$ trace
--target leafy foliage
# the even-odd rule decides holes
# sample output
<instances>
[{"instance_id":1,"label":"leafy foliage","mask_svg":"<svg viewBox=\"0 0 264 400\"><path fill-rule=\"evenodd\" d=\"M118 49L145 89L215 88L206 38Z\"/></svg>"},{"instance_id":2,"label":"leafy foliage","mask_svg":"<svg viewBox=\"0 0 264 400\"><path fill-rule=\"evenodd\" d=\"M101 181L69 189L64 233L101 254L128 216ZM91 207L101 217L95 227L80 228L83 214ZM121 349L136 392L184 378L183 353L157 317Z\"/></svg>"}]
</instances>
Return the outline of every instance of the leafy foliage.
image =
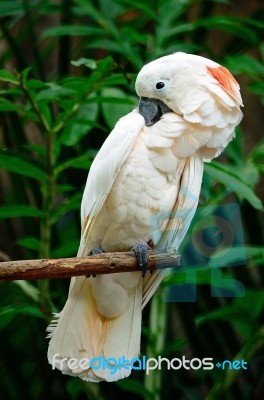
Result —
<instances>
[{"instance_id":1,"label":"leafy foliage","mask_svg":"<svg viewBox=\"0 0 264 400\"><path fill-rule=\"evenodd\" d=\"M150 357L160 355L171 358L188 354L192 357L212 357L217 360L232 359L239 355L248 359L250 371L244 371L239 378L230 371L168 371L154 371L148 376L138 372L130 379L109 385L95 385L62 375L47 365L45 331L51 312L62 308L67 295L68 282L60 281L31 283L24 281L1 284L0 316L1 348L0 372L3 399L110 399L118 397L153 399L178 397L182 399L218 399L257 399L264 379L260 349L263 344L263 203L264 146L262 117L264 98L264 77L263 9L256 4L245 9L241 2L225 0L212 1L172 0L142 1L126 0L64 0L57 2L46 0L6 0L0 2L1 51L0 66L0 229L1 257L10 259L75 256L78 247L80 230L79 213L81 198L88 170L97 151L118 119L137 105L134 88L136 74L143 64L156 58L177 51L193 52L213 59L228 67L241 83L245 106L245 117L241 128L220 159L206 166L199 211L181 250L184 268L168 277L144 314L142 352ZM239 206L242 223L235 215L231 203ZM178 301L169 303L163 300L176 293ZM226 241L227 233L231 230L233 237Z\"/></svg>"}]
</instances>

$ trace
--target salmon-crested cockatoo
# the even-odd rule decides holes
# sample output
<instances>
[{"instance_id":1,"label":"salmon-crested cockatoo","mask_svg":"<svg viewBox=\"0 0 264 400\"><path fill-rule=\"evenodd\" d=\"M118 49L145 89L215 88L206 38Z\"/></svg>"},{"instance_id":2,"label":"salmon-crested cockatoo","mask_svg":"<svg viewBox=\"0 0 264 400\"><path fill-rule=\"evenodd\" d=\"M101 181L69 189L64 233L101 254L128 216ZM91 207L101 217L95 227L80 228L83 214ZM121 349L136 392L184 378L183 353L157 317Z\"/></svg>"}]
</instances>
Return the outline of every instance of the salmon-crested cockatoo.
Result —
<instances>
[{"instance_id":1,"label":"salmon-crested cockatoo","mask_svg":"<svg viewBox=\"0 0 264 400\"><path fill-rule=\"evenodd\" d=\"M208 59L199 56L178 52L151 62L143 67L136 78L136 91L140 99L139 107L120 119L96 156L90 169L82 201L81 212L82 230L78 258L103 252L129 251L133 249L143 272L133 272L72 278L67 301L61 313L56 316L48 328L50 340L48 352L48 361L65 374L79 377L87 381L113 381L130 376L131 368L121 364L115 373L109 368L103 368L101 361L111 358L113 363L119 359L131 360L140 354L141 318L142 310L157 288L164 275L164 270L146 274L149 248L174 250L178 249L188 229L195 212L199 197L203 172L203 161L209 161L218 156L234 136L234 130L243 117L240 108L242 104L238 83L227 69ZM92 366L84 360L93 360Z\"/></svg>"}]
</instances>

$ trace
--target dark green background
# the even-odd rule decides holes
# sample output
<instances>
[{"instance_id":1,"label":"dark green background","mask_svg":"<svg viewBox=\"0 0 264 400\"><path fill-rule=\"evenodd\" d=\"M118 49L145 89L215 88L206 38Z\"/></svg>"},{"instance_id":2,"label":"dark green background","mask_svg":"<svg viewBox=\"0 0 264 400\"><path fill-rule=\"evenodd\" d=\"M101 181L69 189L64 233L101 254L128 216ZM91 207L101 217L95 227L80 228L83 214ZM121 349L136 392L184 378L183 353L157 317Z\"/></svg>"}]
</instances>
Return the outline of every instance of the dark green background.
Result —
<instances>
[{"instance_id":1,"label":"dark green background","mask_svg":"<svg viewBox=\"0 0 264 400\"><path fill-rule=\"evenodd\" d=\"M61 309L67 297L68 280L55 280L51 282L21 282L1 283L0 314L0 391L2 399L91 399L142 398L152 400L175 398L182 400L225 399L263 399L263 340L264 336L263 317L264 298L263 285L263 173L264 168L263 115L264 85L264 9L262 1L129 0L115 0L0 1L0 146L0 260L75 256L80 234L80 202L88 171L95 154L119 118L137 105L134 87L136 74L146 62L176 51L184 51L209 57L229 68L241 85L245 116L235 138L221 157L206 166L198 213L181 249L182 265L178 272L167 279L144 311L142 341L142 353L152 357L213 357L215 361L240 358L248 361L249 370L235 372L216 368L211 371L154 371L147 377L144 372L134 371L131 378L114 383L90 384L51 370L46 358L47 344L45 330L52 311ZM235 239L225 241L226 233L217 222L219 215L230 225ZM163 298L172 290L180 297L177 302L164 302ZM233 204L236 208L237 221L234 225ZM212 248L204 258L204 246ZM212 298L211 288L218 294Z\"/></svg>"}]
</instances>

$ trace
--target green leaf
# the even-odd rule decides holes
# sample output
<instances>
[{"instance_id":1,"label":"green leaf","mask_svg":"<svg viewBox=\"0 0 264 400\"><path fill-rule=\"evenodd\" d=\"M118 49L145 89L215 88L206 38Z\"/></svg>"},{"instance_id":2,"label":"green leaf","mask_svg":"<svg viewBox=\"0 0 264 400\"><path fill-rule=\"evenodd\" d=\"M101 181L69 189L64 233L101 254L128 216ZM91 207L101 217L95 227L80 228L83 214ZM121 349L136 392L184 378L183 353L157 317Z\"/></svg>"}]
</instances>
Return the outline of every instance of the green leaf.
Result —
<instances>
[{"instance_id":1,"label":"green leaf","mask_svg":"<svg viewBox=\"0 0 264 400\"><path fill-rule=\"evenodd\" d=\"M49 105L48 105L47 101L38 101L38 106L40 111L41 110L42 117L45 121L45 125L48 127L49 131L51 128L50 128L52 124L52 117ZM40 119L38 115L37 115L38 118L40 122Z\"/></svg>"},{"instance_id":2,"label":"green leaf","mask_svg":"<svg viewBox=\"0 0 264 400\"><path fill-rule=\"evenodd\" d=\"M37 180L43 183L45 182L45 173L40 169L29 162L18 156L15 156L10 154L6 154L2 152L0 152L0 168L2 168L10 172L16 173L20 175L26 176Z\"/></svg>"},{"instance_id":3,"label":"green leaf","mask_svg":"<svg viewBox=\"0 0 264 400\"><path fill-rule=\"evenodd\" d=\"M245 297L239 298L234 299L232 304L214 310L202 315L199 315L195 320L196 324L199 325L208 321L213 320L221 320L228 321L234 324L239 331L244 337L246 340L256 328L256 321L263 309L264 305L264 291L253 291L247 290Z\"/></svg>"},{"instance_id":4,"label":"green leaf","mask_svg":"<svg viewBox=\"0 0 264 400\"><path fill-rule=\"evenodd\" d=\"M146 397L150 397L151 399L151 392L148 390L146 388L141 382L131 378L130 379L122 380L117 381L116 384L119 387L124 390L141 396L145 398Z\"/></svg>"},{"instance_id":5,"label":"green leaf","mask_svg":"<svg viewBox=\"0 0 264 400\"><path fill-rule=\"evenodd\" d=\"M221 290L228 291L234 293L240 294L237 289L236 282L231 272L226 268L221 272L221 279L216 279L212 273L212 269L223 267L228 267L221 259L220 262L211 262L207 264L206 268L201 265L193 266L186 272L181 272L173 271L167 275L161 284L162 292L163 299L169 298L171 293L171 287L174 286L177 291L177 285L181 284L185 285L191 283L197 285L207 285L211 287L212 285L220 291ZM245 258L245 249L241 248L235 258L229 257L231 258L226 257L227 262L233 263L236 261L243 263ZM218 252L215 252L215 258L218 257ZM219 254L227 255L223 252L219 251ZM227 250L229 251L229 247Z\"/></svg>"},{"instance_id":6,"label":"green leaf","mask_svg":"<svg viewBox=\"0 0 264 400\"><path fill-rule=\"evenodd\" d=\"M11 83L17 85L19 84L18 79L12 75L12 74L5 70L0 70L0 81L5 82ZM1 5L2 7L2 2Z\"/></svg>"},{"instance_id":7,"label":"green leaf","mask_svg":"<svg viewBox=\"0 0 264 400\"><path fill-rule=\"evenodd\" d=\"M25 217L35 217L40 218L43 216L43 212L40 210L30 206L23 205L17 204L19 205L13 205L0 207L0 219L8 218Z\"/></svg>"},{"instance_id":8,"label":"green leaf","mask_svg":"<svg viewBox=\"0 0 264 400\"><path fill-rule=\"evenodd\" d=\"M103 104L102 102L102 109L104 117L110 129L112 129L119 119L133 110L132 104L126 104L128 99L130 103L137 104L137 98L132 96L127 96L121 89L115 88L104 88L101 92ZM112 98L118 100L118 102L109 102L109 98ZM106 102L103 101L105 97ZM121 101L124 100L124 102Z\"/></svg>"},{"instance_id":9,"label":"green leaf","mask_svg":"<svg viewBox=\"0 0 264 400\"><path fill-rule=\"evenodd\" d=\"M253 259L253 264L255 260L259 260L263 262L264 256L264 247L258 246L246 246L241 246L224 247L218 250L213 254L208 263L207 268L214 268L225 267L228 265L234 265L242 261L242 263L245 256L249 259Z\"/></svg>"},{"instance_id":10,"label":"green leaf","mask_svg":"<svg viewBox=\"0 0 264 400\"><path fill-rule=\"evenodd\" d=\"M44 82L40 80L34 79L28 79L27 81L27 85L28 89L33 90L42 88L51 85L48 83Z\"/></svg>"},{"instance_id":11,"label":"green leaf","mask_svg":"<svg viewBox=\"0 0 264 400\"><path fill-rule=\"evenodd\" d=\"M38 101L55 101L68 96L76 95L76 91L72 89L68 89L60 86L56 84L51 83L47 85L51 88L40 91L35 95L35 99Z\"/></svg>"},{"instance_id":12,"label":"green leaf","mask_svg":"<svg viewBox=\"0 0 264 400\"><path fill-rule=\"evenodd\" d=\"M63 85L64 87L75 88L78 92L78 97L71 102L67 104L67 109L63 112L58 115L55 126L53 130L56 134L67 126L66 122L70 119L75 116L82 106L82 103L86 103L88 98L98 89L101 87L106 76L110 74L114 66L113 60L110 56L104 59L97 62L97 69L93 71L87 79L73 78L75 79L67 79Z\"/></svg>"},{"instance_id":13,"label":"green leaf","mask_svg":"<svg viewBox=\"0 0 264 400\"><path fill-rule=\"evenodd\" d=\"M106 77L102 85L104 87L120 85L125 85L128 83L126 78L125 78L124 74L111 74L110 76ZM129 73L128 78L135 81L136 77L136 74L130 74Z\"/></svg>"},{"instance_id":14,"label":"green leaf","mask_svg":"<svg viewBox=\"0 0 264 400\"><path fill-rule=\"evenodd\" d=\"M175 340L174 342L165 344L161 352L162 356L167 357L165 356L169 356L174 352L178 352L188 343L187 339L182 337Z\"/></svg>"},{"instance_id":15,"label":"green leaf","mask_svg":"<svg viewBox=\"0 0 264 400\"><path fill-rule=\"evenodd\" d=\"M165 19L164 23L169 23L181 16L182 16L187 9L189 5L193 3L192 0L180 0L182 1L176 0L171 0L167 1L161 1L160 4L160 16ZM169 9L173 10L173 12L168 12L168 8Z\"/></svg>"},{"instance_id":16,"label":"green leaf","mask_svg":"<svg viewBox=\"0 0 264 400\"><path fill-rule=\"evenodd\" d=\"M242 137L242 133L240 128L239 126L236 130L236 136L228 145L225 150L225 153L228 157L230 159L234 162L235 165L243 165L245 161L244 160L243 152Z\"/></svg>"},{"instance_id":17,"label":"green leaf","mask_svg":"<svg viewBox=\"0 0 264 400\"><path fill-rule=\"evenodd\" d=\"M226 246L216 251L211 255L211 256L209 261L207 265L208 268L216 268L225 267L229 265L233 265L237 263L244 263L244 259L246 254L244 246Z\"/></svg>"},{"instance_id":18,"label":"green leaf","mask_svg":"<svg viewBox=\"0 0 264 400\"><path fill-rule=\"evenodd\" d=\"M91 69L96 69L97 67L96 61L92 59L82 58L79 59L75 61L71 61L71 64L77 67L84 65L85 66Z\"/></svg>"},{"instance_id":19,"label":"green leaf","mask_svg":"<svg viewBox=\"0 0 264 400\"><path fill-rule=\"evenodd\" d=\"M73 185L67 184L60 184L62 185L58 185L57 188L58 192L61 193L69 192L75 190L75 187Z\"/></svg>"},{"instance_id":20,"label":"green leaf","mask_svg":"<svg viewBox=\"0 0 264 400\"><path fill-rule=\"evenodd\" d=\"M214 162L211 163L205 165L205 171L218 181L222 183L229 189L236 193L239 198L247 200L253 207L259 210L263 210L263 206L261 201L255 194L251 187L245 182L241 178L241 174L234 172L234 168L230 166L224 165Z\"/></svg>"},{"instance_id":21,"label":"green leaf","mask_svg":"<svg viewBox=\"0 0 264 400\"><path fill-rule=\"evenodd\" d=\"M3 17L11 16L19 14L24 14L24 6L22 2L20 1L16 1L12 0L14 1L1 1L0 6L0 16Z\"/></svg>"},{"instance_id":22,"label":"green leaf","mask_svg":"<svg viewBox=\"0 0 264 400\"><path fill-rule=\"evenodd\" d=\"M108 39L97 39L87 45L87 47L90 49L95 48L101 48L107 50L109 53L114 52L121 54L123 54L124 52L124 47L120 44L122 43L116 43L118 42ZM127 55L127 51L125 51L125 55L126 53Z\"/></svg>"},{"instance_id":23,"label":"green leaf","mask_svg":"<svg viewBox=\"0 0 264 400\"><path fill-rule=\"evenodd\" d=\"M79 239L72 239L71 241L64 243L51 251L51 257L54 258L74 257L77 253L80 241Z\"/></svg>"},{"instance_id":24,"label":"green leaf","mask_svg":"<svg viewBox=\"0 0 264 400\"><path fill-rule=\"evenodd\" d=\"M80 108L76 113L73 118L70 119L59 138L60 143L65 146L73 146L77 144L82 138L84 136L90 131L93 126L95 126L98 113L98 103L91 103L89 104L83 104Z\"/></svg>"},{"instance_id":25,"label":"green leaf","mask_svg":"<svg viewBox=\"0 0 264 400\"><path fill-rule=\"evenodd\" d=\"M28 237L23 237L18 239L16 242L19 245L28 249L32 250L39 251L40 247L40 243L39 239L36 238L31 236L26 236Z\"/></svg>"},{"instance_id":26,"label":"green leaf","mask_svg":"<svg viewBox=\"0 0 264 400\"><path fill-rule=\"evenodd\" d=\"M55 170L55 174L57 175L59 174L66 169L71 168L84 169L88 171L91 165L92 161L94 157L94 152L88 152L88 153L81 156L72 158L58 165Z\"/></svg>"},{"instance_id":27,"label":"green leaf","mask_svg":"<svg viewBox=\"0 0 264 400\"><path fill-rule=\"evenodd\" d=\"M230 1L232 0L210 0L216 3L229 4L230 4Z\"/></svg>"},{"instance_id":28,"label":"green leaf","mask_svg":"<svg viewBox=\"0 0 264 400\"><path fill-rule=\"evenodd\" d=\"M122 0L122 5L125 4L132 7L132 9L137 9L144 13L147 16L151 17L154 21L158 19L158 15L156 14L152 4L148 5L147 2L144 2L136 0Z\"/></svg>"},{"instance_id":29,"label":"green leaf","mask_svg":"<svg viewBox=\"0 0 264 400\"><path fill-rule=\"evenodd\" d=\"M98 104L108 103L112 105L114 104L123 105L129 105L130 109L138 102L138 98L131 96L125 95L124 91L123 93L120 89L111 88L107 88L115 95L115 97L107 96L102 96L94 97L88 101L91 103L95 102ZM102 95L104 92L107 93L107 90L102 90ZM117 97L119 96L121 92L122 92L122 97Z\"/></svg>"},{"instance_id":30,"label":"green leaf","mask_svg":"<svg viewBox=\"0 0 264 400\"><path fill-rule=\"evenodd\" d=\"M257 144L251 152L249 156L249 160L257 164L260 162L264 162L264 141L262 140Z\"/></svg>"},{"instance_id":31,"label":"green leaf","mask_svg":"<svg viewBox=\"0 0 264 400\"><path fill-rule=\"evenodd\" d=\"M264 102L264 82L259 81L250 83L248 87L250 92L251 92L261 97L262 103Z\"/></svg>"},{"instance_id":32,"label":"green leaf","mask_svg":"<svg viewBox=\"0 0 264 400\"><path fill-rule=\"evenodd\" d=\"M107 57L98 61L97 64L98 69L101 73L102 74L106 74L110 73L115 65L113 58L110 56Z\"/></svg>"},{"instance_id":33,"label":"green leaf","mask_svg":"<svg viewBox=\"0 0 264 400\"><path fill-rule=\"evenodd\" d=\"M102 26L103 29L101 29L102 34L104 35L106 30L111 33L111 35L117 38L118 36L118 31L114 23L113 19L115 18L113 12L114 7L115 9L116 4L114 3L110 3L110 0L108 2L107 12L103 13L99 11L96 7L86 0L76 0L75 2L82 7L83 10L85 10L85 15L87 15L95 21L97 25ZM102 7L102 1L100 1L100 7Z\"/></svg>"},{"instance_id":34,"label":"green leaf","mask_svg":"<svg viewBox=\"0 0 264 400\"><path fill-rule=\"evenodd\" d=\"M37 287L36 287L31 283L25 280L16 280L12 282L21 289L26 295L36 302L39 302L39 299L40 293Z\"/></svg>"},{"instance_id":35,"label":"green leaf","mask_svg":"<svg viewBox=\"0 0 264 400\"><path fill-rule=\"evenodd\" d=\"M45 319L45 317L38 307L34 306L27 305L29 306L24 306L18 307L17 312L17 314L23 314L39 318L44 319Z\"/></svg>"},{"instance_id":36,"label":"green leaf","mask_svg":"<svg viewBox=\"0 0 264 400\"><path fill-rule=\"evenodd\" d=\"M67 390L67 391L70 395L70 399L75 400L81 399L80 398L81 393L85 393L85 390L83 385L82 384L81 380L78 380L74 378L72 378L68 377L71 378L66 380L65 386ZM97 400L102 400L101 398Z\"/></svg>"},{"instance_id":37,"label":"green leaf","mask_svg":"<svg viewBox=\"0 0 264 400\"><path fill-rule=\"evenodd\" d=\"M44 317L43 315L37 307L33 306L5 306L0 309L0 331L6 328L14 319L17 315L22 314L39 318L43 319Z\"/></svg>"},{"instance_id":38,"label":"green leaf","mask_svg":"<svg viewBox=\"0 0 264 400\"><path fill-rule=\"evenodd\" d=\"M45 146L43 145L24 145L23 148L25 148L25 149L30 151L34 153L37 153L41 158L45 158L47 150Z\"/></svg>"},{"instance_id":39,"label":"green leaf","mask_svg":"<svg viewBox=\"0 0 264 400\"><path fill-rule=\"evenodd\" d=\"M101 29L88 27L81 25L66 25L62 26L59 26L51 28L48 29L42 32L41 36L43 39L49 37L53 37L53 36L57 37L62 36L95 36L102 35L103 33Z\"/></svg>"},{"instance_id":40,"label":"green leaf","mask_svg":"<svg viewBox=\"0 0 264 400\"><path fill-rule=\"evenodd\" d=\"M26 82L28 80L28 76L30 72L31 72L33 67L31 66L28 67L24 70L23 70L21 74L22 80L24 82Z\"/></svg>"},{"instance_id":41,"label":"green leaf","mask_svg":"<svg viewBox=\"0 0 264 400\"><path fill-rule=\"evenodd\" d=\"M171 29L169 29L164 32L163 31L162 40L159 41L160 45L164 45L164 41L166 44L166 42L169 38L174 37L181 34L194 31L196 28L194 24L195 23L189 23L189 22L178 24L176 26Z\"/></svg>"},{"instance_id":42,"label":"green leaf","mask_svg":"<svg viewBox=\"0 0 264 400\"><path fill-rule=\"evenodd\" d=\"M238 176L242 176L244 182L248 183L249 186L253 189L255 188L258 183L260 179L260 174L255 164L249 160L247 160L243 165L233 167L233 172Z\"/></svg>"},{"instance_id":43,"label":"green leaf","mask_svg":"<svg viewBox=\"0 0 264 400\"><path fill-rule=\"evenodd\" d=\"M158 57L165 56L168 54L174 53L180 51L178 52L194 53L198 53L202 51L202 46L192 43L186 43L182 42L180 43L176 43L172 45L168 46L166 46L166 51L162 50L162 49L157 52L156 55Z\"/></svg>"},{"instance_id":44,"label":"green leaf","mask_svg":"<svg viewBox=\"0 0 264 400\"><path fill-rule=\"evenodd\" d=\"M64 78L61 82L61 85L64 89L71 90L77 94L81 91L82 93L88 91L90 86L89 79L89 77L66 77L68 78Z\"/></svg>"},{"instance_id":45,"label":"green leaf","mask_svg":"<svg viewBox=\"0 0 264 400\"><path fill-rule=\"evenodd\" d=\"M20 110L20 107L16 104L12 102L2 98L0 98L0 112L5 112L16 111Z\"/></svg>"},{"instance_id":46,"label":"green leaf","mask_svg":"<svg viewBox=\"0 0 264 400\"><path fill-rule=\"evenodd\" d=\"M220 15L202 19L195 22L195 27L204 27L210 29L219 29L231 33L235 36L240 37L244 41L248 42L252 45L256 45L259 41L258 36L254 29L247 27L244 19L235 17L219 16Z\"/></svg>"},{"instance_id":47,"label":"green leaf","mask_svg":"<svg viewBox=\"0 0 264 400\"><path fill-rule=\"evenodd\" d=\"M256 59L248 55L233 55L225 58L225 64L227 68L231 70L233 74L239 74L244 73L252 77L263 77L264 75L264 65Z\"/></svg>"},{"instance_id":48,"label":"green leaf","mask_svg":"<svg viewBox=\"0 0 264 400\"><path fill-rule=\"evenodd\" d=\"M53 214L51 221L52 224L56 223L63 215L71 211L75 210L79 210L81 205L82 194L80 193L76 193L64 201L64 202Z\"/></svg>"},{"instance_id":49,"label":"green leaf","mask_svg":"<svg viewBox=\"0 0 264 400\"><path fill-rule=\"evenodd\" d=\"M0 310L0 331L1 331L7 327L12 321L14 319L16 315L15 308L12 306L5 306L7 307L2 307Z\"/></svg>"},{"instance_id":50,"label":"green leaf","mask_svg":"<svg viewBox=\"0 0 264 400\"><path fill-rule=\"evenodd\" d=\"M215 320L234 321L234 319L243 319L247 318L247 314L246 316L242 311L231 306L225 306L227 307L222 307L213 311L207 313L203 315L196 317L195 321L197 325L200 325L206 322L211 320Z\"/></svg>"}]
</instances>

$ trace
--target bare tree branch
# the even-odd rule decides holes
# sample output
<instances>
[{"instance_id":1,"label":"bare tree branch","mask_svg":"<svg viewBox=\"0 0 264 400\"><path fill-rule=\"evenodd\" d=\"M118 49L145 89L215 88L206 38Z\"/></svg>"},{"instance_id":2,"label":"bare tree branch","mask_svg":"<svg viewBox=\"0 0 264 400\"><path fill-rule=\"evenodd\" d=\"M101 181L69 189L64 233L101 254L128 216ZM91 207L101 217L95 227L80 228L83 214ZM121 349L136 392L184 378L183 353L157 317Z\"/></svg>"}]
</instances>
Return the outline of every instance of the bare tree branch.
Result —
<instances>
[{"instance_id":1,"label":"bare tree branch","mask_svg":"<svg viewBox=\"0 0 264 400\"><path fill-rule=\"evenodd\" d=\"M117 252L115 253L103 253L95 256L53 259L26 260L14 261L0 262L0 281L25 280L47 279L72 277L73 276L107 274L124 272L141 271L137 263L134 252ZM156 250L151 250L149 254L149 263L148 270L153 270L179 266L180 262L180 257L176 251Z\"/></svg>"}]
</instances>

